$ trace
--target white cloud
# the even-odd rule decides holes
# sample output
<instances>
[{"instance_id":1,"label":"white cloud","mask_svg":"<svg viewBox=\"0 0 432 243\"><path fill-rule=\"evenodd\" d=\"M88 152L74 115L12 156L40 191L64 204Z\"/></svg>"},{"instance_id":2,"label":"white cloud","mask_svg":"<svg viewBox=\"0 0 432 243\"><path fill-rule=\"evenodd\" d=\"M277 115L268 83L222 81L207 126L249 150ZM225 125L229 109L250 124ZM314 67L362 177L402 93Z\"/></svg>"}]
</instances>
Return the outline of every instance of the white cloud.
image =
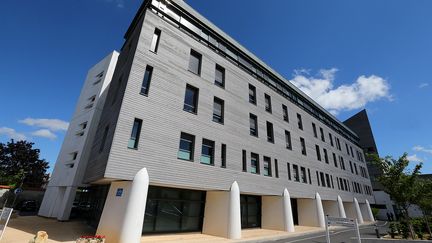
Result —
<instances>
[{"instance_id":1,"label":"white cloud","mask_svg":"<svg viewBox=\"0 0 432 243\"><path fill-rule=\"evenodd\" d=\"M27 139L25 135L22 133L17 132L16 130L11 128L5 127L0 127L0 135L4 135L8 137L9 138L17 140L25 140Z\"/></svg>"},{"instance_id":2,"label":"white cloud","mask_svg":"<svg viewBox=\"0 0 432 243\"><path fill-rule=\"evenodd\" d=\"M413 148L414 151L427 153L432 154L432 148L429 149L419 145L415 146Z\"/></svg>"},{"instance_id":3,"label":"white cloud","mask_svg":"<svg viewBox=\"0 0 432 243\"><path fill-rule=\"evenodd\" d=\"M417 87L420 88L424 88L430 85L428 84L430 83L422 83Z\"/></svg>"},{"instance_id":4,"label":"white cloud","mask_svg":"<svg viewBox=\"0 0 432 243\"><path fill-rule=\"evenodd\" d=\"M31 133L33 136L47 138L51 140L55 140L57 137L58 136L49 130L47 129L41 129Z\"/></svg>"},{"instance_id":5,"label":"white cloud","mask_svg":"<svg viewBox=\"0 0 432 243\"><path fill-rule=\"evenodd\" d=\"M49 130L54 131L66 131L68 127L69 123L65 121L57 119L39 119L31 118L27 118L23 120L20 120L19 122L27 125L32 126L49 129Z\"/></svg>"},{"instance_id":6,"label":"white cloud","mask_svg":"<svg viewBox=\"0 0 432 243\"><path fill-rule=\"evenodd\" d=\"M367 103L376 101L384 98L391 100L392 98L389 91L390 90L390 86L386 80L378 76L374 75L367 76L363 75L359 76L354 83L342 85L334 88L334 83L336 72L339 71L335 68L330 69L321 69L316 76L311 76L308 70L296 70L293 79L290 81L322 106L333 114L338 114L340 111L358 109L364 107Z\"/></svg>"},{"instance_id":7,"label":"white cloud","mask_svg":"<svg viewBox=\"0 0 432 243\"><path fill-rule=\"evenodd\" d=\"M425 161L423 159L418 157L416 154L411 155L407 156L407 159L411 162L421 162Z\"/></svg>"}]
</instances>

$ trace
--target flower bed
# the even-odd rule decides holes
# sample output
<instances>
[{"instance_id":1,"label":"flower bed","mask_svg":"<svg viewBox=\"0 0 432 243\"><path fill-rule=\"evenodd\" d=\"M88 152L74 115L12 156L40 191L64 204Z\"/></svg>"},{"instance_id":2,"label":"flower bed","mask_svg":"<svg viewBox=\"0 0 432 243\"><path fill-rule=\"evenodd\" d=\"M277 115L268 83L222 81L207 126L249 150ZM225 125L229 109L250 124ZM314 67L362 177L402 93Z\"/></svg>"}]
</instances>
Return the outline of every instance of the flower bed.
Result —
<instances>
[{"instance_id":1,"label":"flower bed","mask_svg":"<svg viewBox=\"0 0 432 243\"><path fill-rule=\"evenodd\" d=\"M81 236L78 240L77 238L76 243L104 243L105 241L105 236L97 235L95 236Z\"/></svg>"}]
</instances>

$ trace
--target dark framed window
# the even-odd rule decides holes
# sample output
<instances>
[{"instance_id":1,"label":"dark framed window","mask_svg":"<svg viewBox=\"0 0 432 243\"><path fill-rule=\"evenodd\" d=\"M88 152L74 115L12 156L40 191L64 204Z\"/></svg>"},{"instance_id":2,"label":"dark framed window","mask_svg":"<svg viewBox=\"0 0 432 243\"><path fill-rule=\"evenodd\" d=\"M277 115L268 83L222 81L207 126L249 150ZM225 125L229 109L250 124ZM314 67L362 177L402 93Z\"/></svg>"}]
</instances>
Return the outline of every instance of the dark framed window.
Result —
<instances>
[{"instance_id":1,"label":"dark framed window","mask_svg":"<svg viewBox=\"0 0 432 243\"><path fill-rule=\"evenodd\" d=\"M200 163L210 165L214 165L214 148L215 142L207 139L203 139L202 142L202 148L200 160Z\"/></svg>"},{"instance_id":2,"label":"dark framed window","mask_svg":"<svg viewBox=\"0 0 432 243\"><path fill-rule=\"evenodd\" d=\"M201 56L201 54L192 49L191 50L190 54L189 67L189 71L198 75L202 74L201 73L202 54Z\"/></svg>"},{"instance_id":3,"label":"dark framed window","mask_svg":"<svg viewBox=\"0 0 432 243\"><path fill-rule=\"evenodd\" d=\"M215 85L216 85L223 88L225 87L225 69L221 66L217 64L216 63L215 72Z\"/></svg>"},{"instance_id":4,"label":"dark framed window","mask_svg":"<svg viewBox=\"0 0 432 243\"><path fill-rule=\"evenodd\" d=\"M193 135L182 132L180 138L179 148L178 155L178 159L193 161L194 152L195 136Z\"/></svg>"},{"instance_id":5,"label":"dark framed window","mask_svg":"<svg viewBox=\"0 0 432 243\"><path fill-rule=\"evenodd\" d=\"M265 94L265 110L270 113L272 113L271 97L267 94Z\"/></svg>"},{"instance_id":6,"label":"dark framed window","mask_svg":"<svg viewBox=\"0 0 432 243\"><path fill-rule=\"evenodd\" d=\"M316 171L316 174L318 186L320 186L320 182L319 173L320 172Z\"/></svg>"},{"instance_id":7,"label":"dark framed window","mask_svg":"<svg viewBox=\"0 0 432 243\"><path fill-rule=\"evenodd\" d=\"M102 139L99 150L99 153L101 153L104 149L106 141L107 135L108 135L109 127L110 126L106 126L104 130L104 131ZM86 122L85 124L87 124Z\"/></svg>"},{"instance_id":8,"label":"dark framed window","mask_svg":"<svg viewBox=\"0 0 432 243\"><path fill-rule=\"evenodd\" d=\"M354 175L354 169L353 168L352 161L349 161L350 167L351 174L352 172Z\"/></svg>"},{"instance_id":9,"label":"dark framed window","mask_svg":"<svg viewBox=\"0 0 432 243\"><path fill-rule=\"evenodd\" d=\"M185 98L184 103L184 107L183 109L188 112L194 113L195 114L197 113L198 105L199 89L188 84L186 86Z\"/></svg>"},{"instance_id":10,"label":"dark framed window","mask_svg":"<svg viewBox=\"0 0 432 243\"><path fill-rule=\"evenodd\" d=\"M302 154L306 156L307 155L305 142L304 138L300 137L301 149Z\"/></svg>"},{"instance_id":11,"label":"dark framed window","mask_svg":"<svg viewBox=\"0 0 432 243\"><path fill-rule=\"evenodd\" d=\"M337 154L333 153L333 159L334 165L337 169L338 165L336 155Z\"/></svg>"},{"instance_id":12,"label":"dark framed window","mask_svg":"<svg viewBox=\"0 0 432 243\"><path fill-rule=\"evenodd\" d=\"M306 169L308 170L308 174L309 184L312 184L311 178L311 174L310 169Z\"/></svg>"},{"instance_id":13,"label":"dark framed window","mask_svg":"<svg viewBox=\"0 0 432 243\"><path fill-rule=\"evenodd\" d=\"M350 154L349 148L347 143L345 143L346 147L346 152L349 156Z\"/></svg>"},{"instance_id":14,"label":"dark framed window","mask_svg":"<svg viewBox=\"0 0 432 243\"><path fill-rule=\"evenodd\" d=\"M254 174L260 174L259 156L258 154L252 153L251 154L251 159L250 164L251 168L250 172Z\"/></svg>"},{"instance_id":15,"label":"dark framed window","mask_svg":"<svg viewBox=\"0 0 432 243\"><path fill-rule=\"evenodd\" d=\"M320 133L321 139L324 143L325 142L325 138L323 128L322 127L318 128L320 129Z\"/></svg>"},{"instance_id":16,"label":"dark framed window","mask_svg":"<svg viewBox=\"0 0 432 243\"><path fill-rule=\"evenodd\" d=\"M286 148L292 150L292 145L290 132L286 130L285 131L285 136Z\"/></svg>"},{"instance_id":17,"label":"dark framed window","mask_svg":"<svg viewBox=\"0 0 432 243\"><path fill-rule=\"evenodd\" d=\"M288 164L287 162L287 168L288 180L291 180L291 168L289 167L291 167L289 162Z\"/></svg>"},{"instance_id":18,"label":"dark framed window","mask_svg":"<svg viewBox=\"0 0 432 243\"><path fill-rule=\"evenodd\" d=\"M354 163L355 174L358 175L358 169L356 163Z\"/></svg>"},{"instance_id":19,"label":"dark framed window","mask_svg":"<svg viewBox=\"0 0 432 243\"><path fill-rule=\"evenodd\" d=\"M336 145L339 151L340 150L341 152L341 147L339 138L335 138L336 142Z\"/></svg>"},{"instance_id":20,"label":"dark framed window","mask_svg":"<svg viewBox=\"0 0 432 243\"><path fill-rule=\"evenodd\" d=\"M250 135L258 137L258 123L257 116L251 113L250 114L249 118L250 124Z\"/></svg>"},{"instance_id":21,"label":"dark framed window","mask_svg":"<svg viewBox=\"0 0 432 243\"><path fill-rule=\"evenodd\" d=\"M315 123L312 123L313 133L315 138L317 138L317 132Z\"/></svg>"},{"instance_id":22,"label":"dark framed window","mask_svg":"<svg viewBox=\"0 0 432 243\"><path fill-rule=\"evenodd\" d=\"M320 149L318 145L314 146L316 147L316 153L318 162L319 161L321 161L321 156Z\"/></svg>"},{"instance_id":23,"label":"dark framed window","mask_svg":"<svg viewBox=\"0 0 432 243\"><path fill-rule=\"evenodd\" d=\"M284 121L289 122L289 120L288 109L286 105L282 104L283 118Z\"/></svg>"},{"instance_id":24,"label":"dark framed window","mask_svg":"<svg viewBox=\"0 0 432 243\"><path fill-rule=\"evenodd\" d=\"M352 156L354 159L354 155L352 146L350 146L351 157Z\"/></svg>"},{"instance_id":25,"label":"dark framed window","mask_svg":"<svg viewBox=\"0 0 432 243\"><path fill-rule=\"evenodd\" d=\"M301 167L300 169L301 175L301 182L303 183L307 183L307 179L306 175L307 177L306 173L306 169L305 167Z\"/></svg>"},{"instance_id":26,"label":"dark framed window","mask_svg":"<svg viewBox=\"0 0 432 243\"><path fill-rule=\"evenodd\" d=\"M219 123L223 124L224 122L224 102L223 100L216 97L214 97L213 114L213 121Z\"/></svg>"},{"instance_id":27,"label":"dark framed window","mask_svg":"<svg viewBox=\"0 0 432 243\"><path fill-rule=\"evenodd\" d=\"M146 68L144 75L144 76L141 88L140 94L144 95L148 95L149 90L152 76L153 68L152 66L147 65Z\"/></svg>"},{"instance_id":28,"label":"dark framed window","mask_svg":"<svg viewBox=\"0 0 432 243\"><path fill-rule=\"evenodd\" d=\"M246 154L246 150L242 150L242 168L243 172L246 172L247 170L247 161Z\"/></svg>"},{"instance_id":29,"label":"dark framed window","mask_svg":"<svg viewBox=\"0 0 432 243\"><path fill-rule=\"evenodd\" d=\"M299 182L300 182L299 170L298 165L293 164L292 167L293 165L293 175L294 181Z\"/></svg>"},{"instance_id":30,"label":"dark framed window","mask_svg":"<svg viewBox=\"0 0 432 243\"><path fill-rule=\"evenodd\" d=\"M300 130L303 130L302 118L300 114L297 113L298 127Z\"/></svg>"},{"instance_id":31,"label":"dark framed window","mask_svg":"<svg viewBox=\"0 0 432 243\"><path fill-rule=\"evenodd\" d=\"M221 167L225 168L226 166L226 144L221 144Z\"/></svg>"},{"instance_id":32,"label":"dark framed window","mask_svg":"<svg viewBox=\"0 0 432 243\"><path fill-rule=\"evenodd\" d=\"M278 164L278 160L276 158L274 161L275 173L275 177L278 178L279 178Z\"/></svg>"},{"instance_id":33,"label":"dark framed window","mask_svg":"<svg viewBox=\"0 0 432 243\"><path fill-rule=\"evenodd\" d=\"M325 176L323 172L320 172L320 176L321 184L322 187L326 187L325 180Z\"/></svg>"},{"instance_id":34,"label":"dark framed window","mask_svg":"<svg viewBox=\"0 0 432 243\"><path fill-rule=\"evenodd\" d=\"M128 144L128 148L137 149L138 147L139 140L141 131L142 124L142 120L140 119L135 118L133 125L131 135Z\"/></svg>"},{"instance_id":35,"label":"dark framed window","mask_svg":"<svg viewBox=\"0 0 432 243\"><path fill-rule=\"evenodd\" d=\"M326 176L326 184L329 189L331 186L330 178L329 174L325 174Z\"/></svg>"},{"instance_id":36,"label":"dark framed window","mask_svg":"<svg viewBox=\"0 0 432 243\"><path fill-rule=\"evenodd\" d=\"M161 32L162 31L157 28L155 28L154 35L153 33L152 40L150 46L150 51L157 53L159 43Z\"/></svg>"},{"instance_id":37,"label":"dark framed window","mask_svg":"<svg viewBox=\"0 0 432 243\"><path fill-rule=\"evenodd\" d=\"M256 105L257 103L256 94L256 90L255 86L254 86L250 84L249 85L249 102Z\"/></svg>"},{"instance_id":38,"label":"dark framed window","mask_svg":"<svg viewBox=\"0 0 432 243\"><path fill-rule=\"evenodd\" d=\"M263 171L264 169L263 174L265 176L272 176L271 159L268 157L264 156L263 163Z\"/></svg>"},{"instance_id":39,"label":"dark framed window","mask_svg":"<svg viewBox=\"0 0 432 243\"><path fill-rule=\"evenodd\" d=\"M333 148L334 145L332 135L333 134L329 133L329 137L330 143Z\"/></svg>"},{"instance_id":40,"label":"dark framed window","mask_svg":"<svg viewBox=\"0 0 432 243\"><path fill-rule=\"evenodd\" d=\"M273 143L274 143L274 137L273 124L267 121L266 123L267 133L267 141Z\"/></svg>"},{"instance_id":41,"label":"dark framed window","mask_svg":"<svg viewBox=\"0 0 432 243\"><path fill-rule=\"evenodd\" d=\"M323 148L324 156L325 163L329 164L329 160L328 156L327 149Z\"/></svg>"}]
</instances>

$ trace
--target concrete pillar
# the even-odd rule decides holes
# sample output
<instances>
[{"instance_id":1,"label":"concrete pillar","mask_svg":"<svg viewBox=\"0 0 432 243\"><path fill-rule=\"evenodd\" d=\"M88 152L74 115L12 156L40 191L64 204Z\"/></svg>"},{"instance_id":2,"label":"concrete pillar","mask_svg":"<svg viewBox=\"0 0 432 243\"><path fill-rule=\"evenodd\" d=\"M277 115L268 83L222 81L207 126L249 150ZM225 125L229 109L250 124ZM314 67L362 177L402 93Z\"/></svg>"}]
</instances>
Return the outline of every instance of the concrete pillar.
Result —
<instances>
[{"instance_id":1,"label":"concrete pillar","mask_svg":"<svg viewBox=\"0 0 432 243\"><path fill-rule=\"evenodd\" d=\"M370 205L368 200L366 198L365 203L361 204L359 204L360 206L361 211L364 219L364 221L373 222L375 221L374 218Z\"/></svg>"},{"instance_id":2,"label":"concrete pillar","mask_svg":"<svg viewBox=\"0 0 432 243\"><path fill-rule=\"evenodd\" d=\"M281 231L294 232L294 226L291 207L290 196L286 188L281 196L262 196L262 223L261 227L264 229L278 230Z\"/></svg>"},{"instance_id":3,"label":"concrete pillar","mask_svg":"<svg viewBox=\"0 0 432 243\"><path fill-rule=\"evenodd\" d=\"M76 187L68 186L70 187L66 187L63 198L62 199L59 206L59 210L57 215L57 219L60 221L64 221L69 220L70 215L74 200L76 195L77 187Z\"/></svg>"},{"instance_id":4,"label":"concrete pillar","mask_svg":"<svg viewBox=\"0 0 432 243\"><path fill-rule=\"evenodd\" d=\"M241 239L241 222L240 199L240 191L237 182L234 182L229 191L208 191L206 194L206 201L204 213L203 229L202 233L232 239Z\"/></svg>"},{"instance_id":5,"label":"concrete pillar","mask_svg":"<svg viewBox=\"0 0 432 243\"><path fill-rule=\"evenodd\" d=\"M319 227L324 228L325 228L325 217L322 203L321 198L318 192L317 191L315 200L316 202L317 214L317 218L319 225Z\"/></svg>"},{"instance_id":6,"label":"concrete pillar","mask_svg":"<svg viewBox=\"0 0 432 243\"><path fill-rule=\"evenodd\" d=\"M283 206L284 211L285 227L285 231L290 232L295 232L292 210L291 201L290 195L287 189L285 187L283 194L283 202L284 208Z\"/></svg>"},{"instance_id":7,"label":"concrete pillar","mask_svg":"<svg viewBox=\"0 0 432 243\"><path fill-rule=\"evenodd\" d=\"M112 182L107 197L97 231L97 235L105 235L107 243L115 242L124 243L139 243L141 239L146 205L149 182L149 177L146 169L142 168L135 176L132 182L130 181L120 181Z\"/></svg>"},{"instance_id":8,"label":"concrete pillar","mask_svg":"<svg viewBox=\"0 0 432 243\"><path fill-rule=\"evenodd\" d=\"M355 197L354 199L354 205L357 218L359 224L363 224L364 222L362 214L360 208L358 201Z\"/></svg>"},{"instance_id":9,"label":"concrete pillar","mask_svg":"<svg viewBox=\"0 0 432 243\"><path fill-rule=\"evenodd\" d=\"M340 196L338 194L337 200L339 213L339 217L344 218L346 218L346 215L344 207L343 202Z\"/></svg>"}]
</instances>

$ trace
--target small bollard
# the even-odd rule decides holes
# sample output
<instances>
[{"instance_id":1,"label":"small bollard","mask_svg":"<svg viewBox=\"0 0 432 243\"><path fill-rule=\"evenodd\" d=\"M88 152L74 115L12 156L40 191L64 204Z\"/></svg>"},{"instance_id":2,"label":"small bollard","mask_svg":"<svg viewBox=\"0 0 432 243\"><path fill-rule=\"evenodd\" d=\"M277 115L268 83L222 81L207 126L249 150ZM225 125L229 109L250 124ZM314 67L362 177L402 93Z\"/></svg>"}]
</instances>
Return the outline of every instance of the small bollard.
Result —
<instances>
[{"instance_id":1,"label":"small bollard","mask_svg":"<svg viewBox=\"0 0 432 243\"><path fill-rule=\"evenodd\" d=\"M375 225L374 223L375 227L375 231L377 238L380 238L380 235L379 230L376 223Z\"/></svg>"}]
</instances>

